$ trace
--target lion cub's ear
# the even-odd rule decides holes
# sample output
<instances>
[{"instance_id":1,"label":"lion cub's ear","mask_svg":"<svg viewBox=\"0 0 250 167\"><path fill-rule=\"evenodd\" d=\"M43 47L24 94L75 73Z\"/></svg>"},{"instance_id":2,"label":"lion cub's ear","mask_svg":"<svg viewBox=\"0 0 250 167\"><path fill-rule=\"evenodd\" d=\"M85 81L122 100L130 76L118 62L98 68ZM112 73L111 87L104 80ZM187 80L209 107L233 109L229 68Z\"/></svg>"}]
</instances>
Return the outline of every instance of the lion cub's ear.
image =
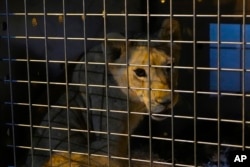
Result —
<instances>
[{"instance_id":1,"label":"lion cub's ear","mask_svg":"<svg viewBox=\"0 0 250 167\"><path fill-rule=\"evenodd\" d=\"M173 56L175 60L175 63L178 64L180 56L180 51L181 47L180 43L172 42L173 40L180 40L181 38L181 29L180 25L178 21L174 19L165 19L162 24L162 26L158 34L158 38L161 40L171 40L171 42L163 44L163 47L167 47L167 48L171 47L173 50Z\"/></svg>"},{"instance_id":2,"label":"lion cub's ear","mask_svg":"<svg viewBox=\"0 0 250 167\"><path fill-rule=\"evenodd\" d=\"M180 40L181 38L181 30L180 25L178 21L174 19L170 20L171 19L165 19L162 24L161 28L158 34L158 38L162 40L170 40L171 34L172 36L172 40Z\"/></svg>"},{"instance_id":3,"label":"lion cub's ear","mask_svg":"<svg viewBox=\"0 0 250 167\"><path fill-rule=\"evenodd\" d=\"M109 62L113 62L118 59L119 59L123 52L125 52L126 43L125 42L125 37L118 33L111 33L107 34L107 40L106 47L104 43L102 43L102 49L103 53L107 55L108 61Z\"/></svg>"}]
</instances>

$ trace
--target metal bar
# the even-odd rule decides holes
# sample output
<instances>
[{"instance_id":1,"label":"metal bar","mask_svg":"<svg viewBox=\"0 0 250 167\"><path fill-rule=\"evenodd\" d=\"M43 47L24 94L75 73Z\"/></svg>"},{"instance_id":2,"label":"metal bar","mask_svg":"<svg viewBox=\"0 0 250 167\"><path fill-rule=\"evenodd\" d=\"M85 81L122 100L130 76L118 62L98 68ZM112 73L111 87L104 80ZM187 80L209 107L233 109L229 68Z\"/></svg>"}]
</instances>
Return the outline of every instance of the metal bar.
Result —
<instances>
[{"instance_id":1,"label":"metal bar","mask_svg":"<svg viewBox=\"0 0 250 167\"><path fill-rule=\"evenodd\" d=\"M131 148L130 150L131 142L131 135L132 133L130 129L131 129L130 122L131 114L129 101L130 101L129 97L129 93L130 89L129 83L128 82L126 86L127 94L127 98L126 96L127 104L127 122L128 132L127 130L128 136L127 140L128 146L127 145L128 152L127 157L128 155L128 166L132 166L131 163ZM125 21L125 42L126 66L126 74L128 77L129 73L128 66L130 65L129 61L128 48L129 47L128 44L128 7L127 3L128 4L127 0L124 1Z\"/></svg>"},{"instance_id":2,"label":"metal bar","mask_svg":"<svg viewBox=\"0 0 250 167\"><path fill-rule=\"evenodd\" d=\"M146 28L146 32L147 44L148 64L147 69L148 67L148 76L147 80L149 84L148 98L150 99L148 103L149 111L149 118L148 122L149 126L149 155L150 167L154 166L153 165L152 152L152 129L151 110L151 90L152 92L150 77L151 79L151 68L150 51L150 19L150 1L148 0L146 2L146 15L147 13L146 20L147 23Z\"/></svg>"},{"instance_id":3,"label":"metal bar","mask_svg":"<svg viewBox=\"0 0 250 167\"><path fill-rule=\"evenodd\" d=\"M106 86L105 89L106 110L107 120L106 119L107 127L107 145L108 153L107 151L108 159L108 166L112 165L111 164L111 158L110 147L111 149L110 142L111 141L110 138L111 138L110 135L111 135L109 131L110 127L109 120L110 115L109 104L109 100L108 81L108 65L107 48L107 15L106 0L103 0L103 13L104 31L103 29L104 37L104 48L105 66L105 72L104 77L105 75L105 80L104 82Z\"/></svg>"},{"instance_id":4,"label":"metal bar","mask_svg":"<svg viewBox=\"0 0 250 167\"><path fill-rule=\"evenodd\" d=\"M46 84L47 102L48 107L47 112L47 117L49 121L48 120L49 134L49 139L48 143L49 147L48 149L50 157L52 157L52 144L51 139L52 141L51 128L52 128L51 123L51 119L50 115L51 111L50 106L50 90L49 85L50 81L49 74L49 64L48 49L47 51L48 46L47 29L47 25L46 8L46 0L43 0L43 13L44 29L44 35L45 39L44 40L45 52L45 56L46 64L45 62L46 74ZM37 165L32 162L32 166L36 166ZM50 164L51 166L53 165L51 164Z\"/></svg>"},{"instance_id":5,"label":"metal bar","mask_svg":"<svg viewBox=\"0 0 250 167\"><path fill-rule=\"evenodd\" d=\"M10 103L11 121L12 140L12 144L13 148L12 147L13 155L13 163L15 167L17 164L16 149L15 132L15 127L14 110L13 101L14 103L13 90L13 85L11 81L10 83L9 81L10 97ZM13 78L12 73L12 63L11 58L10 37L10 33L8 28L6 29L7 33L7 44L8 48L7 52L8 56L8 64L9 80L12 81ZM8 17L9 9L9 5L8 0L5 0L6 18L6 22L8 26L9 24L9 15Z\"/></svg>"},{"instance_id":6,"label":"metal bar","mask_svg":"<svg viewBox=\"0 0 250 167\"><path fill-rule=\"evenodd\" d=\"M88 163L89 167L90 165L90 146L91 142L90 140L91 126L90 128L91 122L91 105L88 98L89 94L89 89L87 65L89 64L87 56L87 40L85 38L84 46L84 56L85 62L79 62L81 63L85 63L83 64L84 66L85 80L85 84L81 83L78 84L82 84L81 85L86 87L85 92L87 96L87 98L85 102L86 106L85 105L87 113L86 119L87 125L87 147ZM83 1L83 13L82 15L84 19L83 22L83 32L84 38L87 36L86 31L86 24L85 20L86 16L86 8L85 1ZM75 64L77 63L75 62L74 62ZM68 62L69 64L69 61Z\"/></svg>"},{"instance_id":7,"label":"metal bar","mask_svg":"<svg viewBox=\"0 0 250 167\"><path fill-rule=\"evenodd\" d=\"M220 146L221 142L220 137L221 139L220 132L220 125L221 121L220 110L221 107L220 106L221 102L220 97L221 99L220 84L220 80L221 82L220 76L221 78L220 71L221 66L220 61L220 46L221 37L220 39L221 30L220 25L221 21L220 16L220 0L218 0L217 3L217 43L217 65L218 69L217 74L217 107L217 120L218 118L217 125L217 140L218 144L217 149L217 165L220 166L220 153L221 149Z\"/></svg>"},{"instance_id":8,"label":"metal bar","mask_svg":"<svg viewBox=\"0 0 250 167\"><path fill-rule=\"evenodd\" d=\"M174 116L173 103L171 105L171 135L172 139L171 144L171 150L172 148L171 153L172 153L171 157L171 160L172 166L176 166L175 159L175 144L174 127ZM173 18L173 0L170 0L169 4L170 22L170 55L172 60L173 58L173 34L172 36L173 28L173 24L172 26ZM174 85L173 82L173 75L171 75L171 89L173 93L171 93L171 101L173 102ZM173 70L173 63L171 63L171 73Z\"/></svg>"},{"instance_id":9,"label":"metal bar","mask_svg":"<svg viewBox=\"0 0 250 167\"><path fill-rule=\"evenodd\" d=\"M29 129L30 133L30 144L32 147L30 150L31 154L31 158L33 162L33 155L34 153L32 148L33 148L33 134L32 121L32 110L31 93L31 86L30 69L30 65L29 46L28 31L28 27L27 8L27 4L26 0L24 0L24 8L25 16L24 14L25 20L25 35L26 37L25 42L26 58L27 76L28 92L28 105L29 121L30 125Z\"/></svg>"},{"instance_id":10,"label":"metal bar","mask_svg":"<svg viewBox=\"0 0 250 167\"><path fill-rule=\"evenodd\" d=\"M179 14L172 14L173 17L188 17L192 18L193 17L200 18L204 17L211 18L217 18L218 16L218 14ZM244 18L242 17L249 18L250 16L250 15L246 14L243 15L239 14L221 14L220 17L223 18ZM25 15L25 13L19 12L14 12L12 13L7 13L9 14L4 13L0 13L0 16L4 16L8 15L11 16L15 16L13 15L20 16ZM168 14L149 14L150 17L169 17L172 15ZM147 17L147 14L128 13L128 16L137 17ZM35 12L28 12L27 15L30 16L43 16L44 14L45 13ZM125 17L125 14L117 13L107 13L107 16L116 16ZM57 16L62 15L64 14L60 12L50 13L49 12L45 14L48 16ZM86 13L86 16L101 16L104 14L100 13ZM66 16L82 16L82 13L66 13Z\"/></svg>"},{"instance_id":11,"label":"metal bar","mask_svg":"<svg viewBox=\"0 0 250 167\"><path fill-rule=\"evenodd\" d=\"M66 110L67 114L67 132L68 148L67 152L68 152L69 157L71 157L71 140L70 133L71 135L70 129L71 131L70 122L70 114L69 97L69 88L68 67L67 49L67 39L66 26L67 22L66 15L66 11L65 0L62 0L62 4L63 18L63 36L64 40L63 41L64 59L65 63L64 62L65 82L65 86L66 100L66 104L65 104L67 108ZM72 162L71 158L69 158L68 164L70 167Z\"/></svg>"},{"instance_id":12,"label":"metal bar","mask_svg":"<svg viewBox=\"0 0 250 167\"><path fill-rule=\"evenodd\" d=\"M196 91L197 93L196 84L196 65L196 16L196 0L193 0L193 20L192 18L193 24L192 23L193 29L193 62L193 107L193 115L194 133L194 166L197 166L197 161L198 163L197 157L198 153L197 152L197 106L196 108L197 102L197 96Z\"/></svg>"},{"instance_id":13,"label":"metal bar","mask_svg":"<svg viewBox=\"0 0 250 167\"><path fill-rule=\"evenodd\" d=\"M243 14L242 21L242 25L241 27L242 31L241 35L242 41L241 58L242 59L241 62L242 70L241 74L242 90L242 150L245 150L246 144L245 138L246 134L245 132L246 130L245 126L246 126L245 122L246 118L246 113L247 111L245 110L246 102L246 98L245 93L246 95L245 86L245 71L246 63L245 65L246 59L246 48L245 43L247 34L246 33L246 0L243 0L242 5L242 16Z\"/></svg>"}]
</instances>

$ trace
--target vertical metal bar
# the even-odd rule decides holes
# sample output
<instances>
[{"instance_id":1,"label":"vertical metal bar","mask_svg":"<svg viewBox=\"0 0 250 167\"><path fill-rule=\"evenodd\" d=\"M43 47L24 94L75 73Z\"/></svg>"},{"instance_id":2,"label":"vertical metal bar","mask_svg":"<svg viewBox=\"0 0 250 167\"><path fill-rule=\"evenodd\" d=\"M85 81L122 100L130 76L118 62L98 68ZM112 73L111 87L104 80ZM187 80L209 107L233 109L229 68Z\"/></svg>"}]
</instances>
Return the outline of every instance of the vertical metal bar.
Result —
<instances>
[{"instance_id":1,"label":"vertical metal bar","mask_svg":"<svg viewBox=\"0 0 250 167\"><path fill-rule=\"evenodd\" d=\"M28 1L24 0L24 8L25 16L24 14L25 18L25 41L26 51L26 55L27 63L26 61L27 67L27 72L28 94L29 114L30 130L30 137L31 151L30 149L31 155L31 159L33 163L33 139L32 141L33 134L32 121L33 123L32 118L32 113L31 90L31 86L30 71L30 67L29 62L30 64L29 48L28 31L28 26L27 9L27 2Z\"/></svg>"},{"instance_id":2,"label":"vertical metal bar","mask_svg":"<svg viewBox=\"0 0 250 167\"><path fill-rule=\"evenodd\" d=\"M153 166L152 157L152 138L153 140L152 134L152 130L151 126L152 128L151 111L151 92L152 90L150 78L151 78L150 72L151 68L150 53L150 4L149 0L147 0L146 4L147 6L146 12L147 12L147 43L148 60L148 78L149 88L147 88L148 91L148 95L149 99L150 99L148 103L149 103L149 121L148 119L149 127L149 155L150 167Z\"/></svg>"},{"instance_id":3,"label":"vertical metal bar","mask_svg":"<svg viewBox=\"0 0 250 167\"><path fill-rule=\"evenodd\" d=\"M44 41L45 55L46 65L45 63L46 69L46 87L47 99L48 115L47 113L48 119L48 128L49 132L48 136L49 144L48 142L49 148L49 152L50 158L52 155L52 151L51 132L51 124L50 111L51 113L50 106L50 98L49 93L50 95L49 80L49 60L47 48L48 48L48 44L47 27L47 19L46 4L46 0L43 0L43 13L44 29L44 35L45 39ZM35 163L34 165L32 161L32 166L33 166L37 165ZM52 161L50 165L52 166Z\"/></svg>"},{"instance_id":4,"label":"vertical metal bar","mask_svg":"<svg viewBox=\"0 0 250 167\"><path fill-rule=\"evenodd\" d=\"M126 87L127 91L127 98L126 96L127 104L127 108L128 114L127 119L128 117L127 121L127 125L128 129L127 134L128 132L128 139L127 137L128 143L128 155L127 153L128 159L128 166L131 166L131 150L130 148L131 142L130 142L132 131L130 131L130 117L131 119L130 114L129 95L129 85L128 81ZM127 68L126 69L127 76L129 75L129 71L128 68L129 64L128 49L128 17L127 0L124 1L125 21L125 43L126 65Z\"/></svg>"},{"instance_id":5,"label":"vertical metal bar","mask_svg":"<svg viewBox=\"0 0 250 167\"><path fill-rule=\"evenodd\" d=\"M218 0L217 3L218 7L217 5L217 75L218 73L217 78L217 121L217 143L218 145L217 150L217 154L218 164L216 165L220 166L220 143L221 145L220 136L220 120L221 122L220 113L220 100L221 96L220 87L220 69L221 71L220 62L220 30L220 0Z\"/></svg>"},{"instance_id":6,"label":"vertical metal bar","mask_svg":"<svg viewBox=\"0 0 250 167\"><path fill-rule=\"evenodd\" d=\"M245 88L245 63L246 49L245 44L246 46L246 0L243 0L242 7L242 12L243 17L242 26L242 55L241 53L242 59L242 72L241 76L242 78L242 150L244 150L246 145L245 142L245 120L246 120L245 116L246 112L245 107L245 99L246 95Z\"/></svg>"},{"instance_id":7,"label":"vertical metal bar","mask_svg":"<svg viewBox=\"0 0 250 167\"><path fill-rule=\"evenodd\" d=\"M85 102L86 106L85 105L87 112L86 110L87 114L86 116L87 120L87 143L88 159L88 166L90 166L90 121L91 117L90 116L90 104L88 98L89 92L88 75L88 71L87 66L88 62L87 53L87 42L86 25L86 21L85 23L86 15L86 9L85 0L83 0L83 32L85 41L84 42L84 54L85 62L84 66L85 78L86 90L85 88L86 97L87 97Z\"/></svg>"},{"instance_id":8,"label":"vertical metal bar","mask_svg":"<svg viewBox=\"0 0 250 167\"><path fill-rule=\"evenodd\" d=\"M6 29L7 36L8 56L8 64L9 78L10 96L10 100L11 118L11 125L12 135L13 157L13 163L15 167L16 165L16 151L15 132L15 127L14 112L14 108L13 104L14 102L13 91L13 87L12 80L13 82L12 73L12 61L10 49L10 35L9 28ZM9 9L8 0L5 0L6 16L6 20L8 26L9 24Z\"/></svg>"},{"instance_id":9,"label":"vertical metal bar","mask_svg":"<svg viewBox=\"0 0 250 167\"><path fill-rule=\"evenodd\" d=\"M172 105L171 110L171 134L172 138L171 149L172 149L171 151L172 155L171 160L172 158L172 164L174 167L175 161L175 146L174 129L174 115L173 104L170 105ZM169 9L170 13L170 47L171 45L170 50L170 54L172 61L173 59L173 34L172 36L173 28L172 24L173 16L173 0L170 0L170 5ZM173 103L173 95L174 91L173 86L174 86L173 81L173 75L171 75L171 100ZM173 72L173 63L171 63L171 72Z\"/></svg>"},{"instance_id":10,"label":"vertical metal bar","mask_svg":"<svg viewBox=\"0 0 250 167\"><path fill-rule=\"evenodd\" d=\"M65 0L62 0L63 16L63 34L64 54L64 60L65 78L65 84L66 88L65 89L66 97L66 101L67 119L67 126L68 144L68 151L69 157L70 157L71 157L71 147L70 130L70 117L69 100L69 93L68 86L69 88L68 77L68 66L67 49L67 42L66 25L66 20L67 22L66 15L66 11ZM71 166L71 158L69 159L69 166Z\"/></svg>"},{"instance_id":11,"label":"vertical metal bar","mask_svg":"<svg viewBox=\"0 0 250 167\"><path fill-rule=\"evenodd\" d=\"M110 160L111 156L110 151L110 133L109 128L110 130L109 125L109 100L108 96L109 98L108 87L108 65L107 48L107 28L106 30L107 25L106 2L106 0L103 0L103 10L104 26L104 49L105 65L105 84L106 88L105 86L106 100L106 105L107 121L106 119L107 123L107 141L108 157L108 166L110 166Z\"/></svg>"},{"instance_id":12,"label":"vertical metal bar","mask_svg":"<svg viewBox=\"0 0 250 167\"><path fill-rule=\"evenodd\" d=\"M196 0L193 0L193 93L193 106L194 106L193 110L194 120L193 119L194 127L194 145L194 166L197 166L197 133L196 135L197 129L196 130L197 124L197 114L196 107L197 103L196 88Z\"/></svg>"}]
</instances>

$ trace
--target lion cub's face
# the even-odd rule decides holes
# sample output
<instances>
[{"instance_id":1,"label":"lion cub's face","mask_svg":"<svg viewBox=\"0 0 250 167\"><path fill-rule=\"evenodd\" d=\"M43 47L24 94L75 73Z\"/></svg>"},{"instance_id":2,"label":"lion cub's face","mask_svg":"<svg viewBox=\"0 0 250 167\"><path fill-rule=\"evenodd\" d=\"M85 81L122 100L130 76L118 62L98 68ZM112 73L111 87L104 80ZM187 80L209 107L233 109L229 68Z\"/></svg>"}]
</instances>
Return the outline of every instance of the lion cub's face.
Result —
<instances>
[{"instance_id":1,"label":"lion cub's face","mask_svg":"<svg viewBox=\"0 0 250 167\"><path fill-rule=\"evenodd\" d=\"M172 82L174 87L176 84L175 70L170 68L174 60L162 50L158 50L155 48L147 48L147 46L134 46L129 49L128 54L128 66L118 66L110 66L110 70L118 84L119 85L128 87L129 91L123 89L123 92L127 94L129 92L129 99L134 102L143 102L150 113L155 114L163 114L173 106L176 104L178 98L176 93L173 93L173 90L171 88L171 84ZM114 62L119 63L125 63L125 55L121 55L121 57ZM152 115L152 119L160 120L160 117Z\"/></svg>"},{"instance_id":2,"label":"lion cub's face","mask_svg":"<svg viewBox=\"0 0 250 167\"><path fill-rule=\"evenodd\" d=\"M129 100L133 102L142 102L150 113L155 114L162 114L164 113L176 104L178 97L174 90L177 84L177 73L175 68L172 68L173 63L178 63L180 47L178 43L174 43L160 42L159 44L155 43L150 46L143 44L137 44L128 42L125 46L125 42L111 41L107 41L106 52L110 64L109 69L118 85L127 87L129 89L122 89L124 93L128 94ZM162 26L158 34L158 40L170 40L170 36L174 40L180 38L180 30L179 23L175 20L171 20L167 19L163 21ZM123 36L115 34L111 34L107 36L112 39L123 39ZM152 115L152 119L160 120L159 117ZM172 50L172 53L170 57L170 50Z\"/></svg>"},{"instance_id":3,"label":"lion cub's face","mask_svg":"<svg viewBox=\"0 0 250 167\"><path fill-rule=\"evenodd\" d=\"M174 69L171 69L171 65L174 63L174 59L167 55L164 51L153 48L148 49L145 45L140 47L138 46L131 51L131 56L129 61L130 65L128 68L128 81L131 94L135 94L146 106L149 111L154 114L165 113L169 109L176 104L177 100L177 94L171 90L171 82L175 88L177 82L175 77L176 73ZM157 117L152 115L152 118L156 119Z\"/></svg>"}]
</instances>

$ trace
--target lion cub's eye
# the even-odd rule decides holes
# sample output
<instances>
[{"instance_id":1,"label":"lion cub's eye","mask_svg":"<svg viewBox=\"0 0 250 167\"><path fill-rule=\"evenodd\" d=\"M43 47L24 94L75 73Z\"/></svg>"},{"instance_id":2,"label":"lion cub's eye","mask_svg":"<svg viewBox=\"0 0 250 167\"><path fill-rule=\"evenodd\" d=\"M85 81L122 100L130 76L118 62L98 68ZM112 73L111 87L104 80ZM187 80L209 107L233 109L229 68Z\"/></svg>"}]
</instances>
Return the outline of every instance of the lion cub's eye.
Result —
<instances>
[{"instance_id":1,"label":"lion cub's eye","mask_svg":"<svg viewBox=\"0 0 250 167\"><path fill-rule=\"evenodd\" d=\"M146 77L147 75L145 70L141 68L137 68L139 69L135 69L134 71L138 77Z\"/></svg>"}]
</instances>

